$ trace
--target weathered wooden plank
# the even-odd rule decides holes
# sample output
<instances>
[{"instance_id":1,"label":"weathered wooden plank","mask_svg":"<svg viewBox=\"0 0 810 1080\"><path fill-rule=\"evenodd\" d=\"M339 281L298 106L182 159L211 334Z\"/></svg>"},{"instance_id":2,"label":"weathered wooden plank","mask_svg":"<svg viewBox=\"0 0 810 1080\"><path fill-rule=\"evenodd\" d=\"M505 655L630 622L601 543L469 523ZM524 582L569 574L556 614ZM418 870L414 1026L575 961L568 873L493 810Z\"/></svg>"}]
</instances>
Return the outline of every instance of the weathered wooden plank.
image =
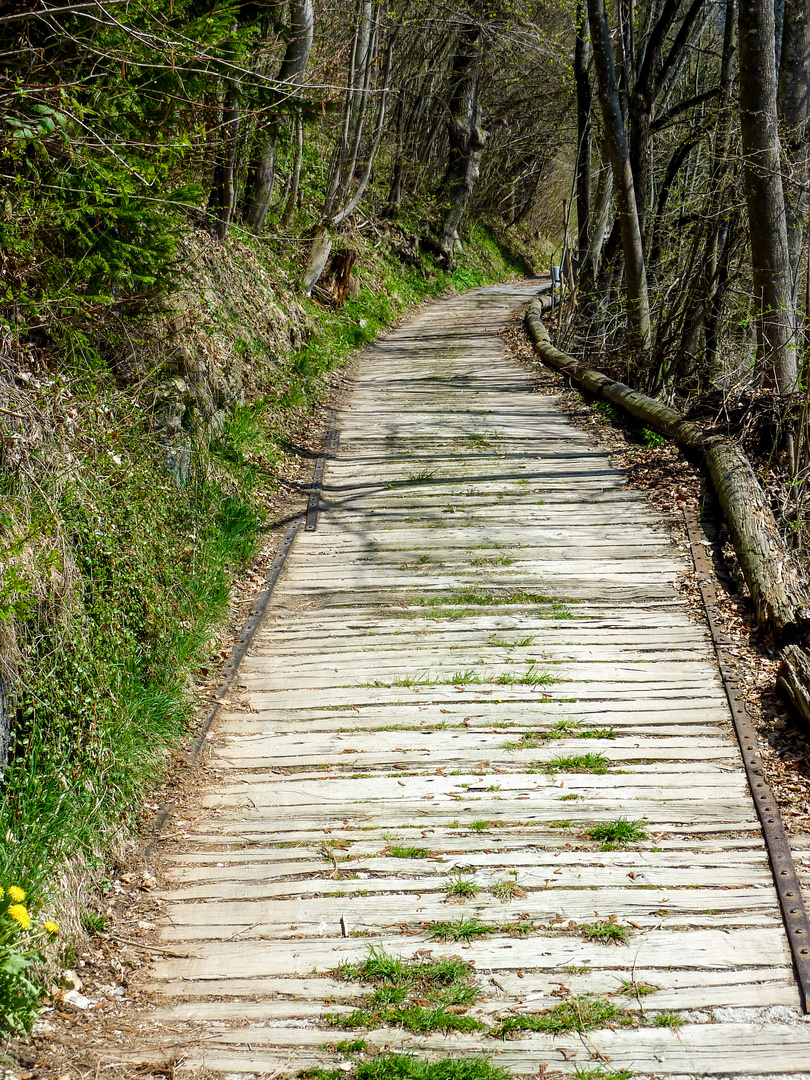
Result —
<instances>
[{"instance_id":1,"label":"weathered wooden plank","mask_svg":"<svg viewBox=\"0 0 810 1080\"><path fill-rule=\"evenodd\" d=\"M804 1024L722 1024L722 1041L715 1024L685 1025L677 1031L643 1028L641 1037L633 1031L603 1029L589 1034L587 1044L574 1035L553 1038L540 1036L487 1047L495 1063L522 1075L535 1074L549 1067L570 1070L571 1064L586 1067L608 1061L612 1069L650 1075L794 1076L798 1080L806 1080L808 1040ZM292 1071L315 1061L331 1060L325 1045L331 1040L327 1032L302 1029L253 1027L219 1036L204 1045L190 1046L185 1059L186 1066L214 1068L220 1071L276 1074ZM448 1053L480 1055L480 1042L465 1036L417 1038L385 1030L364 1034L369 1046L382 1049L393 1045L404 1052L420 1049L443 1055ZM238 1054L239 1046L249 1047L250 1055ZM305 1045L311 1046L312 1057L303 1057ZM133 1060L144 1059L136 1053Z\"/></svg>"},{"instance_id":2,"label":"weathered wooden plank","mask_svg":"<svg viewBox=\"0 0 810 1080\"><path fill-rule=\"evenodd\" d=\"M670 967L718 970L738 967L773 966L776 957L789 966L789 954L783 932L769 928L742 929L733 934L708 929L676 933L654 930L640 934L628 944L601 945L566 934L477 942L475 948L476 965L494 972L521 969L555 970L570 965L588 965L630 970L634 963L657 968ZM236 969L243 978L251 974L264 976L311 975L316 971L333 972L341 963L361 961L368 951L367 943L353 939L318 939L259 942L196 942L191 957L157 961L151 972L154 979L219 978ZM375 940L393 954L409 957L425 945L421 941L391 935ZM431 944L434 956L458 954L458 945Z\"/></svg>"}]
</instances>

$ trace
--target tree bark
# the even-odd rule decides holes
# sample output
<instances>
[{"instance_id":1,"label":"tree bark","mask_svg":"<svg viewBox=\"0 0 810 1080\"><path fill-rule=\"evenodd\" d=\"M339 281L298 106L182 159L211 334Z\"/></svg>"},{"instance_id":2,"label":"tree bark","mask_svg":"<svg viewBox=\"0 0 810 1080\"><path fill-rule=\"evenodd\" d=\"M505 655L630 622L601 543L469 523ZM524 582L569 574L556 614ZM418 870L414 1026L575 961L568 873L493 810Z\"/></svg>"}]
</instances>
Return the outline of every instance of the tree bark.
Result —
<instances>
[{"instance_id":1,"label":"tree bark","mask_svg":"<svg viewBox=\"0 0 810 1080\"><path fill-rule=\"evenodd\" d=\"M596 196L591 213L591 233L589 243L579 270L578 282L580 291L584 299L586 313L593 315L597 296L596 283L609 222L613 188L612 168L607 150L603 147L601 167L598 180Z\"/></svg>"},{"instance_id":2,"label":"tree bark","mask_svg":"<svg viewBox=\"0 0 810 1080\"><path fill-rule=\"evenodd\" d=\"M480 162L487 135L480 125L479 89L480 75L480 26L468 21L461 30L453 59L450 98L448 104L448 127L449 157L442 188L446 202L439 238L439 245L443 260L450 270L455 266L454 252L459 227L480 172Z\"/></svg>"},{"instance_id":3,"label":"tree bark","mask_svg":"<svg viewBox=\"0 0 810 1080\"><path fill-rule=\"evenodd\" d=\"M715 381L721 376L717 348L717 332L722 297L727 278L729 245L727 244L732 210L723 211L724 189L723 180L725 171L728 167L727 158L730 139L731 107L733 84L733 63L737 50L738 0L726 0L723 53L721 62L719 112L714 145L714 166L712 172L712 188L714 192L708 213L712 221L704 259L704 289L703 330L705 349L705 364L709 379Z\"/></svg>"},{"instance_id":4,"label":"tree bark","mask_svg":"<svg viewBox=\"0 0 810 1080\"><path fill-rule=\"evenodd\" d=\"M797 306L799 287L799 267L803 249L803 223L807 208L807 184L810 177L810 4L805 0L784 0L784 20L783 24L777 100L784 155L786 165L785 204L788 248L791 272L791 285L795 310Z\"/></svg>"},{"instance_id":5,"label":"tree bark","mask_svg":"<svg viewBox=\"0 0 810 1080\"><path fill-rule=\"evenodd\" d=\"M637 210L633 178L620 103L604 0L588 0L588 12L593 53L607 146L612 166L620 223L625 265L629 323L634 346L644 352L649 352L652 340L644 251Z\"/></svg>"},{"instance_id":6,"label":"tree bark","mask_svg":"<svg viewBox=\"0 0 810 1080\"><path fill-rule=\"evenodd\" d=\"M577 118L578 148L576 186L577 232L577 248L576 265L578 273L586 259L592 234L591 208L592 164L591 114L592 102L592 92L588 70L591 52L589 27L583 0L578 0L576 18L576 40L574 62L574 70L577 100Z\"/></svg>"},{"instance_id":7,"label":"tree bark","mask_svg":"<svg viewBox=\"0 0 810 1080\"><path fill-rule=\"evenodd\" d=\"M780 393L792 393L797 387L797 375L794 304L783 191L777 118L777 91L774 49L774 21L773 0L740 0L739 26L740 114L753 278L753 298L757 332L757 362L761 385Z\"/></svg>"},{"instance_id":8,"label":"tree bark","mask_svg":"<svg viewBox=\"0 0 810 1080\"><path fill-rule=\"evenodd\" d=\"M277 78L282 87L275 95L277 106L296 91L296 86L307 67L313 44L314 30L314 0L290 0L290 37ZM276 145L283 120L277 116L270 116L263 146L251 165L248 175L244 219L246 225L255 232L261 231L272 199L275 179Z\"/></svg>"},{"instance_id":9,"label":"tree bark","mask_svg":"<svg viewBox=\"0 0 810 1080\"><path fill-rule=\"evenodd\" d=\"M233 212L235 199L235 166L239 121L238 85L235 81L229 80L226 87L221 116L221 137L214 170L212 185L207 205L213 234L220 242L224 241Z\"/></svg>"},{"instance_id":10,"label":"tree bark","mask_svg":"<svg viewBox=\"0 0 810 1080\"><path fill-rule=\"evenodd\" d=\"M289 192L285 208L280 223L283 228L287 228L291 222L297 202L301 175L304 143L303 136L303 120L299 112L295 117L296 141L294 159Z\"/></svg>"}]
</instances>

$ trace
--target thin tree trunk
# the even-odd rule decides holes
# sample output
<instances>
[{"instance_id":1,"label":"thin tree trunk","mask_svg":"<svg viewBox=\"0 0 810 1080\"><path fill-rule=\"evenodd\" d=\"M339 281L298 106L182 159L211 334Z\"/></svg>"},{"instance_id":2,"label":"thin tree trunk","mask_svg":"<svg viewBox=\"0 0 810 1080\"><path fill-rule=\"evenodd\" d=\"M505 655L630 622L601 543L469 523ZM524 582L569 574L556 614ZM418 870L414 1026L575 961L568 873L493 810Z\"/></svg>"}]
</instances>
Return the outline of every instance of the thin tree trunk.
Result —
<instances>
[{"instance_id":1,"label":"thin tree trunk","mask_svg":"<svg viewBox=\"0 0 810 1080\"><path fill-rule=\"evenodd\" d=\"M342 135L336 156L328 195L324 203L323 220L329 223L340 209L353 178L362 134L370 84L374 33L373 29L374 7L372 0L359 0L356 29L354 38Z\"/></svg>"},{"instance_id":2,"label":"thin tree trunk","mask_svg":"<svg viewBox=\"0 0 810 1080\"><path fill-rule=\"evenodd\" d=\"M338 225L348 217L357 207L364 193L370 178L375 158L383 137L386 114L387 95L389 90L393 48L396 33L396 29L390 36L386 52L386 61L375 133L373 142L368 154L365 168L354 194L347 204L333 219L333 224Z\"/></svg>"},{"instance_id":3,"label":"thin tree trunk","mask_svg":"<svg viewBox=\"0 0 810 1080\"><path fill-rule=\"evenodd\" d=\"M774 49L774 21L773 0L740 0L739 38L740 52L740 104L745 188L748 213L753 276L754 307L757 331L757 361L761 384L780 393L789 393L797 388L797 375L794 310L777 119L777 91Z\"/></svg>"},{"instance_id":4,"label":"thin tree trunk","mask_svg":"<svg viewBox=\"0 0 810 1080\"><path fill-rule=\"evenodd\" d=\"M592 316L597 298L597 275L599 271L605 239L609 223L613 189L613 175L607 148L603 145L601 165L595 201L592 210L592 224L590 241L579 271L578 285L581 293L585 300L585 311Z\"/></svg>"},{"instance_id":5,"label":"thin tree trunk","mask_svg":"<svg viewBox=\"0 0 810 1080\"><path fill-rule=\"evenodd\" d=\"M709 213L712 222L704 259L705 267L705 293L704 324L705 364L708 378L715 382L722 374L718 364L717 341L717 327L719 322L720 304L728 276L728 252L729 215L722 217L721 212L724 195L723 175L728 166L727 159L730 138L731 104L733 85L733 63L736 53L738 10L737 0L726 0L723 54L721 63L719 113L714 148L714 165L712 173L712 189L714 193L710 204Z\"/></svg>"},{"instance_id":6,"label":"thin tree trunk","mask_svg":"<svg viewBox=\"0 0 810 1080\"><path fill-rule=\"evenodd\" d=\"M277 79L282 86L277 93L277 104L281 105L286 98L295 94L297 89L295 85L301 78L308 64L314 38L314 0L290 0L290 37ZM261 231L272 199L275 178L276 143L284 120L276 116L271 116L261 152L251 165L248 176L244 218L245 224L255 232Z\"/></svg>"},{"instance_id":7,"label":"thin tree trunk","mask_svg":"<svg viewBox=\"0 0 810 1080\"><path fill-rule=\"evenodd\" d=\"M591 216L592 156L591 123L592 92L588 71L590 60L590 34L583 0L578 0L576 18L576 38L574 66L577 101L578 154L576 184L577 234L577 247L576 266L578 272L585 260L590 243L592 228Z\"/></svg>"},{"instance_id":8,"label":"thin tree trunk","mask_svg":"<svg viewBox=\"0 0 810 1080\"><path fill-rule=\"evenodd\" d=\"M806 0L784 0L784 11L777 101L784 154L787 166L785 201L788 246L791 271L791 283L795 308L797 304L799 288L799 267L803 250L803 225L808 203L807 186L810 175L810 6Z\"/></svg>"},{"instance_id":9,"label":"thin tree trunk","mask_svg":"<svg viewBox=\"0 0 810 1080\"><path fill-rule=\"evenodd\" d=\"M295 154L288 198L280 223L283 228L288 228L295 210L300 184L302 165L304 140L303 139L303 120L299 112L295 118L296 134L296 143Z\"/></svg>"},{"instance_id":10,"label":"thin tree trunk","mask_svg":"<svg viewBox=\"0 0 810 1080\"><path fill-rule=\"evenodd\" d=\"M634 345L645 353L651 349L651 327L644 252L636 205L634 183L619 98L604 0L587 0L592 46L607 146L611 161L617 200L625 265L629 324Z\"/></svg>"},{"instance_id":11,"label":"thin tree trunk","mask_svg":"<svg viewBox=\"0 0 810 1080\"><path fill-rule=\"evenodd\" d=\"M449 157L442 188L446 202L439 240L439 247L445 264L452 269L455 264L454 252L460 224L480 172L480 161L486 139L486 132L481 128L479 102L480 28L476 23L468 22L461 30L453 59L450 99L448 103L448 129Z\"/></svg>"},{"instance_id":12,"label":"thin tree trunk","mask_svg":"<svg viewBox=\"0 0 810 1080\"><path fill-rule=\"evenodd\" d=\"M233 212L235 197L235 188L234 177L239 121L238 84L235 81L229 80L226 87L222 110L220 145L215 167L212 186L208 202L208 212L211 219L213 235L220 241L224 241Z\"/></svg>"}]
</instances>

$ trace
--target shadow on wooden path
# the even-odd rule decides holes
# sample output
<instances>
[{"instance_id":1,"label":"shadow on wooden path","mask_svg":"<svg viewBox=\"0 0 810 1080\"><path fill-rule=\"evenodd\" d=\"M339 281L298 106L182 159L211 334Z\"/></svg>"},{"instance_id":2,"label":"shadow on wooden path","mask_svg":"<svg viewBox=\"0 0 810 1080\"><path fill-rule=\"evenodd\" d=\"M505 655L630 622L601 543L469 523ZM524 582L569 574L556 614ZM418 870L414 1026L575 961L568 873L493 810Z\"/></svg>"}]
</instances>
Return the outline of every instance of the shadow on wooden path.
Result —
<instances>
[{"instance_id":1,"label":"shadow on wooden path","mask_svg":"<svg viewBox=\"0 0 810 1080\"><path fill-rule=\"evenodd\" d=\"M370 351L339 418L341 452L327 467L318 531L301 533L213 740L211 785L201 795L182 845L164 844L171 871L162 936L178 954L152 965L151 985L165 1001L153 1017L159 1052L222 1072L283 1075L314 1066L348 1066L336 1043L363 1037L369 1047L441 1055L484 1054L518 1074L628 1071L637 1076L810 1075L810 1025L802 1018L772 881L706 630L691 619L672 584L685 566L657 516L616 470L504 354L498 329L533 289L520 285L485 289L435 304ZM462 962L443 983L433 961L456 957ZM548 1033L550 1015L589 1030Z\"/></svg>"}]
</instances>

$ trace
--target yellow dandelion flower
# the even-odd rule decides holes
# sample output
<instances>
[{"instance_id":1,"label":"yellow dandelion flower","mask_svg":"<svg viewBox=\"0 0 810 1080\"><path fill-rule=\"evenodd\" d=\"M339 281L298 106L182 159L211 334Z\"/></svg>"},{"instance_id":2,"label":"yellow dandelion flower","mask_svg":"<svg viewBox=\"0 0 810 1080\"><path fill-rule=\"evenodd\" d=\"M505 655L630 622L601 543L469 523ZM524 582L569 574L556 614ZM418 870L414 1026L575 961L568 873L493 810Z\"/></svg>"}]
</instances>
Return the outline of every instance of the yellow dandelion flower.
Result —
<instances>
[{"instance_id":1,"label":"yellow dandelion flower","mask_svg":"<svg viewBox=\"0 0 810 1080\"><path fill-rule=\"evenodd\" d=\"M58 936L59 930L57 923L49 920L44 923L44 928L47 933L52 936Z\"/></svg>"},{"instance_id":2,"label":"yellow dandelion flower","mask_svg":"<svg viewBox=\"0 0 810 1080\"><path fill-rule=\"evenodd\" d=\"M23 889L22 889L17 886L10 886L7 891L9 899L15 904L22 904L25 900L26 895Z\"/></svg>"},{"instance_id":3,"label":"yellow dandelion flower","mask_svg":"<svg viewBox=\"0 0 810 1080\"><path fill-rule=\"evenodd\" d=\"M2 900L4 898L5 894L4 890L1 886L0 889L0 900Z\"/></svg>"},{"instance_id":4,"label":"yellow dandelion flower","mask_svg":"<svg viewBox=\"0 0 810 1080\"><path fill-rule=\"evenodd\" d=\"M30 916L28 911L24 905L19 904L12 904L8 909L8 915L13 920L24 930L28 930L30 926Z\"/></svg>"}]
</instances>

